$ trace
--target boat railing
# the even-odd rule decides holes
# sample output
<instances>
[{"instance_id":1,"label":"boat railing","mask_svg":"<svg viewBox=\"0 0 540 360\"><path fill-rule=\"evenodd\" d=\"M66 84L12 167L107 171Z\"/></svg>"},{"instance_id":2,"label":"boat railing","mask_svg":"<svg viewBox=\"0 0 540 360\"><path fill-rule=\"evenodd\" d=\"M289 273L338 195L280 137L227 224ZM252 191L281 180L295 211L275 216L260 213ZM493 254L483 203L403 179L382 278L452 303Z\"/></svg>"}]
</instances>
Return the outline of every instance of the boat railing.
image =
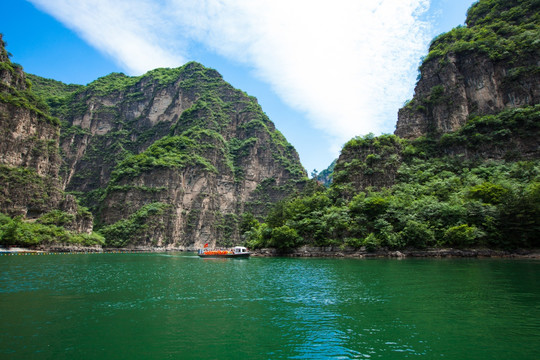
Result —
<instances>
[{"instance_id":1,"label":"boat railing","mask_svg":"<svg viewBox=\"0 0 540 360\"><path fill-rule=\"evenodd\" d=\"M226 248L206 248L200 249L198 250L198 254L203 255L223 255L242 254L249 253L248 249L244 247L237 246L237 247L225 249Z\"/></svg>"},{"instance_id":2,"label":"boat railing","mask_svg":"<svg viewBox=\"0 0 540 360\"><path fill-rule=\"evenodd\" d=\"M199 252L199 254L210 255L225 255L234 254L234 251L229 249L200 249Z\"/></svg>"}]
</instances>

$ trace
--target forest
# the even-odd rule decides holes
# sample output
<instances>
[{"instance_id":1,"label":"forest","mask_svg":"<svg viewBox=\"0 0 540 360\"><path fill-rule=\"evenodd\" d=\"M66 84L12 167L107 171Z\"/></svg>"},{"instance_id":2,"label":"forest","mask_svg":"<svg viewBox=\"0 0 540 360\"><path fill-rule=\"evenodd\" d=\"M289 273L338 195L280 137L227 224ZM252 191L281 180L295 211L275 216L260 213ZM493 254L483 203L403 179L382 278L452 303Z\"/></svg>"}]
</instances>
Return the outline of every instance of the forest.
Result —
<instances>
[{"instance_id":1,"label":"forest","mask_svg":"<svg viewBox=\"0 0 540 360\"><path fill-rule=\"evenodd\" d=\"M389 188L381 190L368 189L357 193L349 199L344 195L347 191L345 186L335 183L328 189L321 185L314 184L302 194L278 203L262 223L249 214L244 215L242 226L246 240L246 245L253 248L272 247L285 250L303 245L318 246L349 246L357 248L364 246L368 249L384 247L389 249L439 247L483 247L511 249L537 247L540 228L540 164L537 160L508 163L504 161L487 161L480 164L454 159L437 159L427 160L415 159L401 166L398 172L399 183Z\"/></svg>"}]
</instances>

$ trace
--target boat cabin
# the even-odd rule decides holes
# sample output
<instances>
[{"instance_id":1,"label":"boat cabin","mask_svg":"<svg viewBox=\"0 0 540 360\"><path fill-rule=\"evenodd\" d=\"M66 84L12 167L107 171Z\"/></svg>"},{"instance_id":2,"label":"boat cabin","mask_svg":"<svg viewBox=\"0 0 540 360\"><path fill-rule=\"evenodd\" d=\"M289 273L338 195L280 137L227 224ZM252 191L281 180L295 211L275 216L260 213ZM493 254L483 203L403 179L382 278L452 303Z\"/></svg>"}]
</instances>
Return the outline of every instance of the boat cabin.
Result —
<instances>
[{"instance_id":1,"label":"boat cabin","mask_svg":"<svg viewBox=\"0 0 540 360\"><path fill-rule=\"evenodd\" d=\"M248 253L248 252L247 248L239 246L235 246L233 250L234 254L237 254Z\"/></svg>"}]
</instances>

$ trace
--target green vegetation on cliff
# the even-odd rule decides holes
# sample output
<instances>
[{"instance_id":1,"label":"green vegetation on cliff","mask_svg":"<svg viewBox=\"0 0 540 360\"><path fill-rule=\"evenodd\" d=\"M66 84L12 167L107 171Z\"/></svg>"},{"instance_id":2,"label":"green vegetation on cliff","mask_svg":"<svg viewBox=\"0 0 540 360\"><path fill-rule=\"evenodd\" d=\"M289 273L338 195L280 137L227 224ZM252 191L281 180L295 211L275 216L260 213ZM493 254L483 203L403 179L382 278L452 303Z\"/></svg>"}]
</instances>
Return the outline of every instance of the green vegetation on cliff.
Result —
<instances>
[{"instance_id":1,"label":"green vegetation on cliff","mask_svg":"<svg viewBox=\"0 0 540 360\"><path fill-rule=\"evenodd\" d=\"M10 61L10 55L5 48L5 43L2 34L0 34L0 75L4 81L0 81L0 102L11 105L17 108L23 108L31 111L38 115L38 120L44 120L54 125L59 125L59 120L49 114L47 105L43 99L32 90L32 82L26 78L21 66Z\"/></svg>"},{"instance_id":2,"label":"green vegetation on cliff","mask_svg":"<svg viewBox=\"0 0 540 360\"><path fill-rule=\"evenodd\" d=\"M460 156L424 159L414 156L399 166L396 184L380 189L368 187L361 191L355 189L351 183L339 181L348 177L342 174L337 177L329 190L320 187L307 193L277 204L262 224L252 223L245 235L249 247L262 247L293 248L301 245L365 247L370 250L382 247L390 249L436 247L530 248L539 246L537 234L540 230L540 161L479 161L465 160ZM411 146L416 152L421 153L421 149Z\"/></svg>"},{"instance_id":3,"label":"green vegetation on cliff","mask_svg":"<svg viewBox=\"0 0 540 360\"><path fill-rule=\"evenodd\" d=\"M471 151L475 151L486 149L492 150L498 148L507 150L501 155L508 159L514 159L526 155L519 152L517 146L513 148L509 145L518 139L522 143L526 143L537 144L540 134L540 104L521 108L510 108L493 115L477 116L472 117L463 127L452 133L444 134L440 139L440 146L432 150L438 149L434 155L441 155L442 150L454 147L466 148ZM531 149L536 150L533 145Z\"/></svg>"},{"instance_id":4,"label":"green vegetation on cliff","mask_svg":"<svg viewBox=\"0 0 540 360\"><path fill-rule=\"evenodd\" d=\"M85 86L74 84L66 84L60 81L49 79L44 78L31 74L25 74L26 78L30 81L32 85L32 89L35 94L43 99L48 103L53 103L50 105L53 109L55 106L55 99L64 98L72 94L78 90L81 90Z\"/></svg>"},{"instance_id":5,"label":"green vegetation on cliff","mask_svg":"<svg viewBox=\"0 0 540 360\"><path fill-rule=\"evenodd\" d=\"M151 170L159 167L180 169L185 167L198 165L205 171L217 172L216 168L204 156L205 146L198 142L194 139L186 136L167 136L155 142L147 149L139 154L126 157L114 170L111 177L111 183L114 183L126 177L134 177Z\"/></svg>"},{"instance_id":6,"label":"green vegetation on cliff","mask_svg":"<svg viewBox=\"0 0 540 360\"><path fill-rule=\"evenodd\" d=\"M105 245L111 247L124 247L130 244L137 243L144 243L149 246L157 245L155 237L151 238L147 235L149 230L156 235L156 232L163 229L164 225L162 220L164 213L172 206L162 203L152 203L144 206L126 219L121 220L113 224L103 227L99 232L106 238Z\"/></svg>"},{"instance_id":7,"label":"green vegetation on cliff","mask_svg":"<svg viewBox=\"0 0 540 360\"><path fill-rule=\"evenodd\" d=\"M315 179L322 184L328 188L333 181L334 171L335 166L337 162L336 158L327 168L318 173L316 169L312 172L312 175L314 179Z\"/></svg>"},{"instance_id":8,"label":"green vegetation on cliff","mask_svg":"<svg viewBox=\"0 0 540 360\"><path fill-rule=\"evenodd\" d=\"M6 85L4 82L0 82L0 102L11 105L18 108L24 108L38 115L38 119L45 121L53 125L59 125L60 123L58 119L49 114L49 107L42 98L32 91L31 82L25 83L26 86L19 88ZM10 63L0 62L0 70L10 71L14 77L20 77L15 65Z\"/></svg>"},{"instance_id":9,"label":"green vegetation on cliff","mask_svg":"<svg viewBox=\"0 0 540 360\"><path fill-rule=\"evenodd\" d=\"M540 40L540 2L536 0L480 0L469 9L466 27L459 27L434 39L420 70L429 62L438 61L440 66L431 67L422 98L414 98L404 107L421 115L408 118L410 127L403 126L401 133L417 140L407 140L391 135L356 137L345 144L334 170L333 182L329 189L316 185L308 186L303 194L291 197L275 205L263 223L246 215L242 227L247 245L251 247L274 247L285 250L304 245L316 246L363 247L369 250L438 247L536 248L540 247L540 155L538 144L540 137L540 106L532 100L536 96ZM439 71L445 71L444 65L454 54L456 63L466 60L471 68L481 66L473 62L479 58L502 63L505 86L511 89L520 88L522 99L510 102L497 113L493 110L474 114L474 103L467 104L472 110L463 125L453 131L439 131L432 122L426 124L427 129L417 129L417 123L428 109L441 104L452 104L447 91L452 84L440 83ZM462 111L456 107L447 107L443 112ZM448 121L452 113L440 118L441 122ZM473 56L458 57L466 52ZM462 79L465 83L479 80ZM524 80L531 79L532 86Z\"/></svg>"},{"instance_id":10,"label":"green vegetation on cliff","mask_svg":"<svg viewBox=\"0 0 540 360\"><path fill-rule=\"evenodd\" d=\"M0 33L0 112L0 215L0 244L26 246L58 244L103 245L103 239L100 235L86 233L92 229L92 216L86 209L79 207L75 199L63 191L58 173L61 161L58 141L59 137L60 123L59 119L51 115L49 104L44 100L40 89L47 88L48 96L64 97L66 93L74 92L78 86L65 85L56 81L27 76L19 65L11 63ZM33 80L39 84L38 89L33 88Z\"/></svg>"},{"instance_id":11,"label":"green vegetation on cliff","mask_svg":"<svg viewBox=\"0 0 540 360\"><path fill-rule=\"evenodd\" d=\"M466 22L467 27L458 27L435 38L430 45L429 53L423 62L436 58L441 58L450 52L457 53L468 51L473 51L486 54L493 60L498 60L509 58L516 62L523 58L528 58L535 55L540 49L540 3L536 0L484 0L476 3L469 9Z\"/></svg>"},{"instance_id":12,"label":"green vegetation on cliff","mask_svg":"<svg viewBox=\"0 0 540 360\"><path fill-rule=\"evenodd\" d=\"M23 203L30 213L42 213L51 210L51 205L56 203L53 199L59 196L58 184L52 179L48 177L41 177L34 169L23 167L11 167L0 164L0 183L4 191L0 192L0 204L5 204L6 209L10 207L9 205L14 202L14 199L24 199Z\"/></svg>"},{"instance_id":13,"label":"green vegetation on cliff","mask_svg":"<svg viewBox=\"0 0 540 360\"><path fill-rule=\"evenodd\" d=\"M4 214L0 213L0 245L11 246L19 246L30 247L38 245L50 245L54 244L75 245L89 246L96 245L104 245L104 239L99 233L79 233L66 230L64 226L73 220L70 214L56 211L54 214L45 214L35 222L29 222L19 217L12 218ZM61 218L60 223L50 220L54 217Z\"/></svg>"}]
</instances>

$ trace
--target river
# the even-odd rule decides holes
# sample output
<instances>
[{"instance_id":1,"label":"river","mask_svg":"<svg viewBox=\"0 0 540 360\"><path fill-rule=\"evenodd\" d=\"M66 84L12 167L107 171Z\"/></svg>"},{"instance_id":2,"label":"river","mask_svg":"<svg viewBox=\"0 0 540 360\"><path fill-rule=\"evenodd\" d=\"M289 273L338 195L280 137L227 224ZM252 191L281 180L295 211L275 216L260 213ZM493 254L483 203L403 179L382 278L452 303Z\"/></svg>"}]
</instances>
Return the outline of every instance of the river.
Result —
<instances>
[{"instance_id":1,"label":"river","mask_svg":"<svg viewBox=\"0 0 540 360\"><path fill-rule=\"evenodd\" d=\"M0 359L400 359L409 358L432 359L537 359L540 353L540 260L468 259L307 259L289 258L201 259L190 253L146 253L142 254L93 254L0 256Z\"/></svg>"}]
</instances>

